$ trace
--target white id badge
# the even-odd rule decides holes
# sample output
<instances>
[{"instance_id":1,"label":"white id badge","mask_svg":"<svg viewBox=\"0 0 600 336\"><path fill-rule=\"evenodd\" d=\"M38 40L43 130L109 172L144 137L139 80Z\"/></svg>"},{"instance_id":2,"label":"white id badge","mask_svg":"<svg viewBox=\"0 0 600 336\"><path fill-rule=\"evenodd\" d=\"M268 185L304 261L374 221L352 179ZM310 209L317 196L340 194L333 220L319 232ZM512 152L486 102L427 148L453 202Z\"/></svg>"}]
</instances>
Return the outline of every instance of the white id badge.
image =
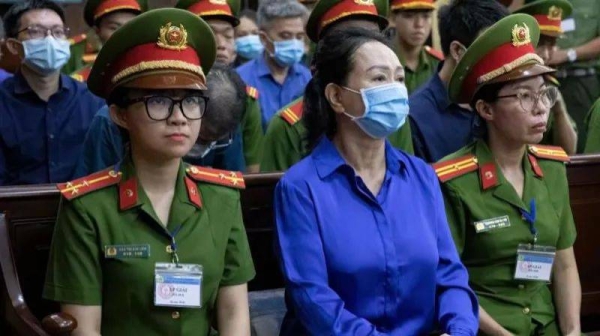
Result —
<instances>
[{"instance_id":1,"label":"white id badge","mask_svg":"<svg viewBox=\"0 0 600 336\"><path fill-rule=\"evenodd\" d=\"M188 308L201 308L202 289L203 269L202 265L192 264L155 263L155 281L154 304L157 306L179 307Z\"/></svg>"},{"instance_id":2,"label":"white id badge","mask_svg":"<svg viewBox=\"0 0 600 336\"><path fill-rule=\"evenodd\" d=\"M533 246L529 244L519 244L517 252L517 261L514 278L521 280L528 280L549 282L551 277L552 268L556 253L555 247L549 246Z\"/></svg>"}]
</instances>

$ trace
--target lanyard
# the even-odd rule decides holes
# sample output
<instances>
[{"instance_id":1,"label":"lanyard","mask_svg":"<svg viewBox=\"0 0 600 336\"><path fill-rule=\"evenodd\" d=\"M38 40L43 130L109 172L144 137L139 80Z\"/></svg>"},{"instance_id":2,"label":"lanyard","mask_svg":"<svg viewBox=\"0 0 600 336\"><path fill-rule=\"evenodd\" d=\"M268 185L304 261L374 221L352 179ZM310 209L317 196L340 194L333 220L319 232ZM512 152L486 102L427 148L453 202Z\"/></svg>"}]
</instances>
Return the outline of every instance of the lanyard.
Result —
<instances>
[{"instance_id":1,"label":"lanyard","mask_svg":"<svg viewBox=\"0 0 600 336\"><path fill-rule=\"evenodd\" d=\"M183 225L178 225L173 232L169 232L167 229L167 232L171 241L170 247L171 245L172 262L179 266L179 258L177 252L177 246L176 242L175 237L180 230L182 226Z\"/></svg>"},{"instance_id":2,"label":"lanyard","mask_svg":"<svg viewBox=\"0 0 600 336\"><path fill-rule=\"evenodd\" d=\"M537 241L538 232L535 226L536 214L536 208L535 199L530 200L530 210L528 213L525 209L520 209L522 215L524 219L527 223L529 223L530 230L531 234L532 232L534 245Z\"/></svg>"}]
</instances>

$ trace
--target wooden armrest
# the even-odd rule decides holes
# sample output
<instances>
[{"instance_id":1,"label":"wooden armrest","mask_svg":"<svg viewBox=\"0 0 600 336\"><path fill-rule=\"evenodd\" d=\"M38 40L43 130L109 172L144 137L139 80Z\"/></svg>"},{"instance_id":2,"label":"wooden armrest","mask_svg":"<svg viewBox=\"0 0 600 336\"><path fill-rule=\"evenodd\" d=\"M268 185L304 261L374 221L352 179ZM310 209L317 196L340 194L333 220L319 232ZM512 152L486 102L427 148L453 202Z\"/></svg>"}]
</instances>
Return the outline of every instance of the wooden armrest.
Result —
<instances>
[{"instance_id":1,"label":"wooden armrest","mask_svg":"<svg viewBox=\"0 0 600 336\"><path fill-rule=\"evenodd\" d=\"M44 330L49 334L55 336L63 336L70 335L77 327L77 321L74 317L69 314L61 312L49 315L43 318L41 323Z\"/></svg>"}]
</instances>

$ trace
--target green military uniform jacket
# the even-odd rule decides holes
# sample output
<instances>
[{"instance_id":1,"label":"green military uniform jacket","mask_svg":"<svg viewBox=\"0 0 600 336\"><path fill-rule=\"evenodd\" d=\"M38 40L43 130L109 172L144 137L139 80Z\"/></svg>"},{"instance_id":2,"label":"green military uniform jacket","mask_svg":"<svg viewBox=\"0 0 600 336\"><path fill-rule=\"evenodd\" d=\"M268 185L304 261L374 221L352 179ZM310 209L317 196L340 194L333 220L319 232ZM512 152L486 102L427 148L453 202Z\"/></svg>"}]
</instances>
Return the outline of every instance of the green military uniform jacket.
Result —
<instances>
[{"instance_id":1,"label":"green military uniform jacket","mask_svg":"<svg viewBox=\"0 0 600 336\"><path fill-rule=\"evenodd\" d=\"M557 40L557 45L562 49L574 48L587 43L600 36L600 1L578 0L569 0L573 7L572 17L575 23L575 29L571 30L565 32L563 37ZM587 68L600 65L600 60L591 60L587 61L577 61L573 63L566 63L560 67L576 68L580 67Z\"/></svg>"},{"instance_id":2,"label":"green military uniform jacket","mask_svg":"<svg viewBox=\"0 0 600 336\"><path fill-rule=\"evenodd\" d=\"M283 108L270 122L265 135L264 144L264 151L261 163L261 171L265 172L276 171L284 171L300 160L308 154L307 143L306 139L309 132L301 120L303 112L303 97L300 97ZM414 152L410 128L410 124L407 121L400 129L388 138L394 147L401 149L408 153L413 154Z\"/></svg>"},{"instance_id":3,"label":"green military uniform jacket","mask_svg":"<svg viewBox=\"0 0 600 336\"><path fill-rule=\"evenodd\" d=\"M246 87L247 92L246 109L241 121L243 141L244 158L247 166L259 164L262 156L262 147L264 135L261 122L261 114L259 100L259 94L256 88L248 86Z\"/></svg>"},{"instance_id":4,"label":"green military uniform jacket","mask_svg":"<svg viewBox=\"0 0 600 336\"><path fill-rule=\"evenodd\" d=\"M413 70L407 67L405 59L399 52L396 53L401 63L404 67L405 73L405 81L409 94L411 94L422 85L430 79L433 75L437 73L438 64L443 60L443 54L440 52L433 49L428 46L424 46L421 51L419 57L420 61L416 69Z\"/></svg>"},{"instance_id":5,"label":"green military uniform jacket","mask_svg":"<svg viewBox=\"0 0 600 336\"><path fill-rule=\"evenodd\" d=\"M118 174L110 169L60 186L63 197L54 233L44 291L45 298L63 303L102 306L102 318L101 331L103 335L208 335L211 323L216 317L216 299L220 287L243 284L254 278L255 272L242 219L239 191L219 184L243 186L243 180L238 174L206 168L180 166L167 225L163 227L142 187L138 184L131 161L126 159ZM180 263L202 264L204 272L202 286L202 308L178 308L154 306L154 271L156 262L172 262L169 233L181 226L175 237ZM109 247L119 245L144 245L149 247L147 257L135 258L109 258Z\"/></svg>"},{"instance_id":6,"label":"green military uniform jacket","mask_svg":"<svg viewBox=\"0 0 600 336\"><path fill-rule=\"evenodd\" d=\"M518 245L532 243L533 239L529 224L523 218L520 209L530 212L530 200L535 199L537 216L534 223L538 231L538 245L555 246L558 251L573 246L576 232L570 205L565 165L562 161L569 159L559 147L541 146L530 146L523 160L523 168L525 176L523 198L519 197L515 190L502 174L487 144L481 139L447 157L434 166L441 181L445 197L448 220L459 254L469 273L470 285L478 296L480 305L502 326L515 335L530 335L535 327L534 319L548 328L556 328L556 315L551 291L545 282L514 280ZM477 233L476 222L508 216L509 225Z\"/></svg>"},{"instance_id":7,"label":"green military uniform jacket","mask_svg":"<svg viewBox=\"0 0 600 336\"><path fill-rule=\"evenodd\" d=\"M585 120L585 126L587 130L587 137L586 139L583 153L587 154L596 153L600 153L600 98L594 104L588 113Z\"/></svg>"}]
</instances>

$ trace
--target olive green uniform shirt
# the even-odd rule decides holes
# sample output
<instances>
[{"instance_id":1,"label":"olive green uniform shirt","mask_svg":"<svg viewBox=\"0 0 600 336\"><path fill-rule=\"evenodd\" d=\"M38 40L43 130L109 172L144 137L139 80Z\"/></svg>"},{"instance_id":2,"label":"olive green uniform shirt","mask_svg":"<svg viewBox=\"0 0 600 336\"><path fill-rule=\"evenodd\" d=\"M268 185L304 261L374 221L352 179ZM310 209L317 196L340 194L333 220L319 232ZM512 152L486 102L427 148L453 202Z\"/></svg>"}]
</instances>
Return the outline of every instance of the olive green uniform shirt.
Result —
<instances>
[{"instance_id":1,"label":"olive green uniform shirt","mask_svg":"<svg viewBox=\"0 0 600 336\"><path fill-rule=\"evenodd\" d=\"M248 96L246 102L246 109L241 121L243 141L243 148L245 161L247 166L252 165L259 164L262 156L262 147L264 135L262 130L260 105L257 99L250 96Z\"/></svg>"},{"instance_id":2,"label":"olive green uniform shirt","mask_svg":"<svg viewBox=\"0 0 600 336\"><path fill-rule=\"evenodd\" d=\"M538 245L555 246L558 251L573 246L576 234L573 218L570 206L565 166L563 162L537 158L537 162L544 177L537 176L526 154L523 160L524 182L523 198L519 197L512 185L507 181L495 163L493 155L485 142L480 140L439 161L441 162L469 155L476 155L479 168L449 180L441 185L444 193L449 224L459 253L464 264L468 269L471 288L476 292L481 306L502 326L515 335L531 335L536 326L531 320L535 320L547 327L556 329L555 318L555 310L551 291L546 283L538 281L526 281L514 279L518 245L532 243L533 239L529 224L521 216L520 208L529 212L530 200L535 199L537 216L535 223L538 233ZM474 222L501 217L507 215L511 226L476 233ZM487 164L493 164L495 169L493 173L497 179L497 184L483 191L479 169Z\"/></svg>"},{"instance_id":3,"label":"olive green uniform shirt","mask_svg":"<svg viewBox=\"0 0 600 336\"><path fill-rule=\"evenodd\" d=\"M600 1L580 0L569 0L573 7L573 12L571 16L575 22L575 29L564 33L564 37L557 39L557 45L562 49L574 48L583 45L600 36ZM588 68L592 66L600 66L600 60L590 60L588 61L577 61L573 63L565 63L560 68Z\"/></svg>"},{"instance_id":4,"label":"olive green uniform shirt","mask_svg":"<svg viewBox=\"0 0 600 336\"><path fill-rule=\"evenodd\" d=\"M54 233L44 291L45 298L63 303L82 305L102 305L101 331L103 335L208 335L211 323L216 317L216 299L220 287L243 284L254 278L255 272L242 219L239 192L234 189L204 182L195 182L201 198L201 207L193 203L185 182L186 171L182 162L178 175L167 227L163 227L142 187L138 183L136 205L126 210L120 210L119 185L115 184L88 193L72 200L62 200ZM203 266L202 295L202 308L178 308L154 306L154 271L156 262L171 262L169 231L173 233L178 226L182 226L175 236L180 263L199 264ZM105 247L112 245L130 245L134 244L150 245L150 255L146 258L105 258ZM135 172L130 159L123 163L121 183L135 178Z\"/></svg>"},{"instance_id":5,"label":"olive green uniform shirt","mask_svg":"<svg viewBox=\"0 0 600 336\"><path fill-rule=\"evenodd\" d=\"M587 129L587 136L585 144L583 153L587 154L596 153L600 153L600 98L594 104L588 113L585 121L585 125Z\"/></svg>"},{"instance_id":6,"label":"olive green uniform shirt","mask_svg":"<svg viewBox=\"0 0 600 336\"><path fill-rule=\"evenodd\" d=\"M285 171L303 158L308 154L307 141L308 132L302 120L291 124L281 117L281 113L290 106L296 104L303 98L301 97L281 109L274 118L272 118L268 126L264 141L264 151L261 163L261 171L265 172L276 171ZM414 153L410 127L408 120L400 129L388 137L393 146L402 150L410 154Z\"/></svg>"},{"instance_id":7,"label":"olive green uniform shirt","mask_svg":"<svg viewBox=\"0 0 600 336\"><path fill-rule=\"evenodd\" d=\"M420 53L418 66L413 70L406 66L405 58L398 52L396 53L401 63L404 67L405 73L405 83L407 87L409 95L416 91L419 87L429 80L437 71L438 64L441 63L439 59L426 52L424 47L422 48Z\"/></svg>"}]
</instances>

